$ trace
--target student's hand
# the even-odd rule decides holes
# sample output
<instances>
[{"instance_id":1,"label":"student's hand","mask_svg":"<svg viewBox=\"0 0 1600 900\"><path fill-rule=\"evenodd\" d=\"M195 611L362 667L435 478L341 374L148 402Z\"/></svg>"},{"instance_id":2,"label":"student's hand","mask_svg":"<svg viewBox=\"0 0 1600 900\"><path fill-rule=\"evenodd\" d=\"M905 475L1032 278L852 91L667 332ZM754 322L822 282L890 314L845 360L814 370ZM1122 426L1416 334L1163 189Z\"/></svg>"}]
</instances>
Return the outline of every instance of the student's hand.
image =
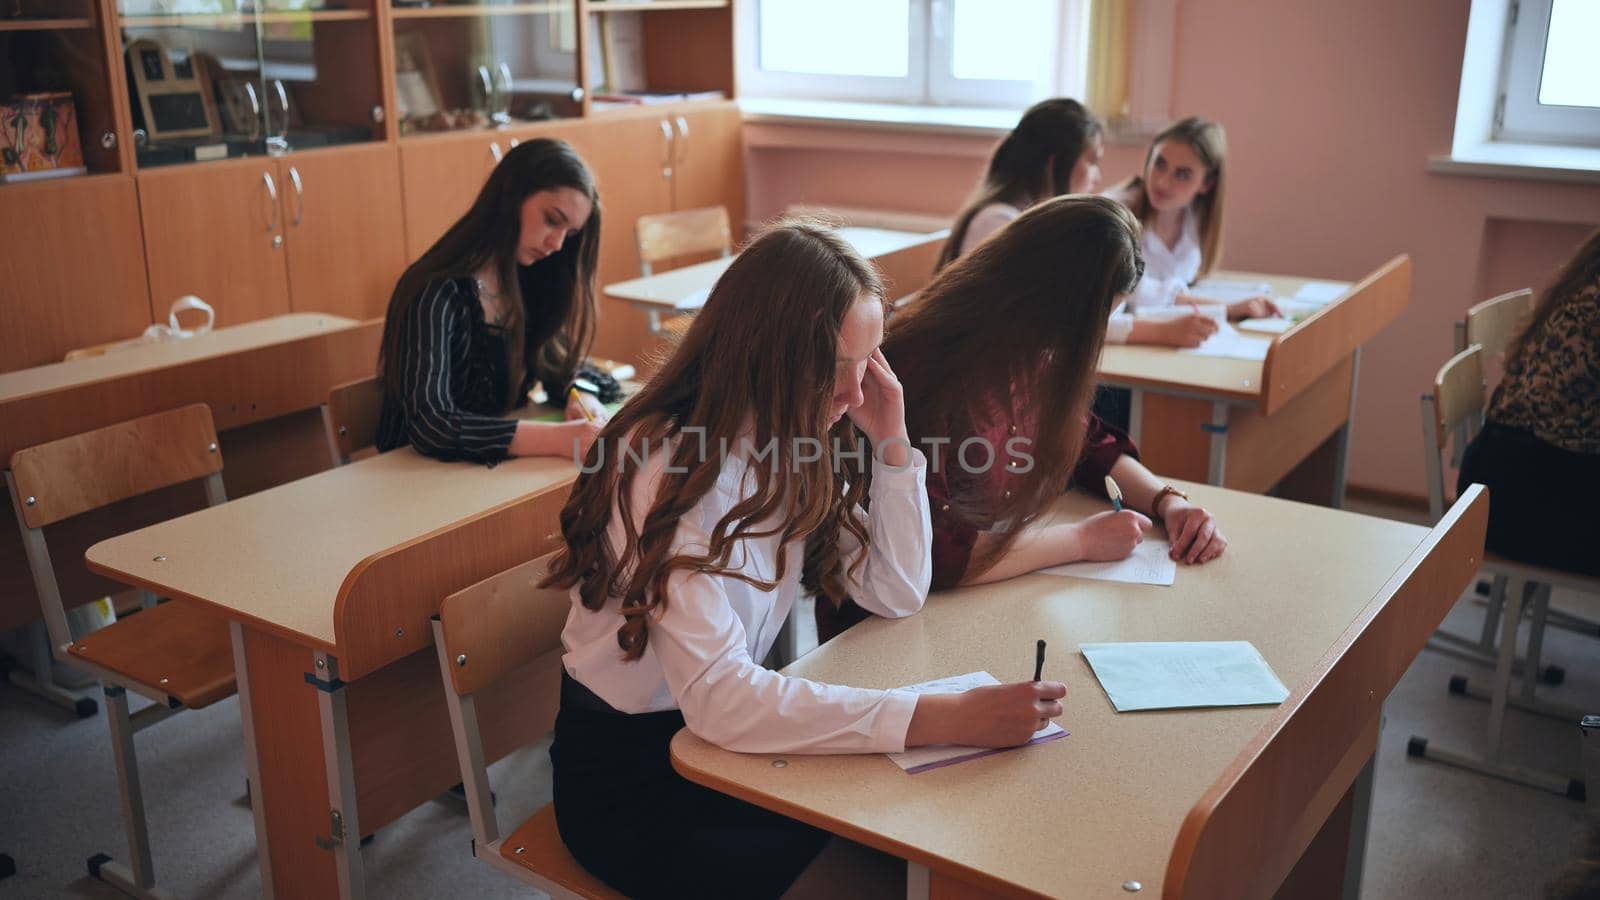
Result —
<instances>
[{"instance_id":1,"label":"student's hand","mask_svg":"<svg viewBox=\"0 0 1600 900\"><path fill-rule=\"evenodd\" d=\"M1238 321L1250 318L1262 318L1281 315L1281 311L1271 298L1264 296L1254 296L1227 305L1227 316L1230 321Z\"/></svg>"},{"instance_id":2,"label":"student's hand","mask_svg":"<svg viewBox=\"0 0 1600 900\"><path fill-rule=\"evenodd\" d=\"M1149 518L1133 510L1125 509L1119 512L1106 511L1085 519L1074 526L1074 533L1078 546L1075 561L1117 561L1127 558L1142 540L1145 533L1151 529L1152 524Z\"/></svg>"},{"instance_id":3,"label":"student's hand","mask_svg":"<svg viewBox=\"0 0 1600 900\"><path fill-rule=\"evenodd\" d=\"M1162 517L1171 545L1170 558L1189 564L1202 564L1220 556L1227 547L1227 541L1216 525L1214 517L1205 509L1194 505L1180 497L1172 496L1162 504Z\"/></svg>"},{"instance_id":4,"label":"student's hand","mask_svg":"<svg viewBox=\"0 0 1600 900\"><path fill-rule=\"evenodd\" d=\"M579 418L560 423L522 422L518 426L509 449L510 455L518 457L539 456L563 458L581 462L600 433L602 425Z\"/></svg>"},{"instance_id":5,"label":"student's hand","mask_svg":"<svg viewBox=\"0 0 1600 900\"><path fill-rule=\"evenodd\" d=\"M591 394L585 391L569 391L567 403L565 409L565 419L569 421L573 420L593 418L596 422L602 425L609 421L610 414L602 403Z\"/></svg>"},{"instance_id":6,"label":"student's hand","mask_svg":"<svg viewBox=\"0 0 1600 900\"><path fill-rule=\"evenodd\" d=\"M935 744L957 744L994 748L1014 747L1025 743L1039 730L1047 726L1049 720L1062 714L1061 698L1066 695L1066 686L1060 682L1042 681L983 686L958 694L928 694L919 697L907 735L907 747Z\"/></svg>"},{"instance_id":7,"label":"student's hand","mask_svg":"<svg viewBox=\"0 0 1600 900\"><path fill-rule=\"evenodd\" d=\"M1190 348L1198 346L1207 338L1216 332L1219 326L1215 319L1201 314L1191 314L1173 318L1159 324L1157 335L1160 343L1182 348Z\"/></svg>"},{"instance_id":8,"label":"student's hand","mask_svg":"<svg viewBox=\"0 0 1600 900\"><path fill-rule=\"evenodd\" d=\"M876 453L882 454L883 463L893 466L904 466L909 443L906 426L903 387L880 350L874 350L867 362L867 371L862 383L863 403L858 407L847 410L846 415L867 437ZM896 441L897 445L884 446L887 441Z\"/></svg>"}]
</instances>

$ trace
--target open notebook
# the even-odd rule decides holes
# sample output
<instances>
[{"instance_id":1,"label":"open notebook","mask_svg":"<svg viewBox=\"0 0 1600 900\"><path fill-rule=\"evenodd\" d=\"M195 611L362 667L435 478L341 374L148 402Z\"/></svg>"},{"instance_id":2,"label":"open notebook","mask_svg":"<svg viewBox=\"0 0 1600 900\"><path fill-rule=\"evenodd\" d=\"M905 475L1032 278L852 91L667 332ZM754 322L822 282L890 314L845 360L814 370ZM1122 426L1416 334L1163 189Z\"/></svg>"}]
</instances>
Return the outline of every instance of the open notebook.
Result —
<instances>
[{"instance_id":1,"label":"open notebook","mask_svg":"<svg viewBox=\"0 0 1600 900\"><path fill-rule=\"evenodd\" d=\"M936 745L916 748L899 753L887 754L899 767L912 775L981 757L1009 751L1018 748L988 748L959 745ZM923 694L959 693L975 687L998 684L999 680L985 670L908 686L903 689ZM1052 721L1047 727L1037 732L1025 746L1056 740L1067 736L1068 732Z\"/></svg>"}]
</instances>

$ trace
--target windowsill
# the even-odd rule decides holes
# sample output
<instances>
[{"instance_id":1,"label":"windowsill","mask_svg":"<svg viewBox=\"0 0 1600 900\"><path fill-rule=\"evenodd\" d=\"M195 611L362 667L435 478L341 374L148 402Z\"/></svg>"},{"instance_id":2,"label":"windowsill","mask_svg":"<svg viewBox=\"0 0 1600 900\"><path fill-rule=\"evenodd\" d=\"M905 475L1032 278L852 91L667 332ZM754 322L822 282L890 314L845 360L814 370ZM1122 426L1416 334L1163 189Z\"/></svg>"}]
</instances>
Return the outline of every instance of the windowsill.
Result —
<instances>
[{"instance_id":1,"label":"windowsill","mask_svg":"<svg viewBox=\"0 0 1600 900\"><path fill-rule=\"evenodd\" d=\"M1436 174L1479 177L1528 179L1571 183L1600 184L1600 148L1492 142L1485 142L1460 153L1443 154L1429 157L1427 170Z\"/></svg>"},{"instance_id":2,"label":"windowsill","mask_svg":"<svg viewBox=\"0 0 1600 900\"><path fill-rule=\"evenodd\" d=\"M746 122L765 124L823 126L876 131L991 137L1003 137L1016 125L1022 114L1021 110L985 108L952 107L779 98L760 98L741 97L737 100ZM1143 144L1153 135L1142 130L1110 128L1107 134L1108 144Z\"/></svg>"}]
</instances>

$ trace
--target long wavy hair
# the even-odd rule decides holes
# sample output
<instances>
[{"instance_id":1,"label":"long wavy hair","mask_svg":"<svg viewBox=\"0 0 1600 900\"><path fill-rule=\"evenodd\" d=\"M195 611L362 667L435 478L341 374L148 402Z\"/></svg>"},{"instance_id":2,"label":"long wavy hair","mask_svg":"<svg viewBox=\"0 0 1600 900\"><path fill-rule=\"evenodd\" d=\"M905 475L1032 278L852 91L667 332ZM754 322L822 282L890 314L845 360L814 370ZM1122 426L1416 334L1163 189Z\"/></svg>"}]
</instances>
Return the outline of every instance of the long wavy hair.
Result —
<instances>
[{"instance_id":1,"label":"long wavy hair","mask_svg":"<svg viewBox=\"0 0 1600 900\"><path fill-rule=\"evenodd\" d=\"M796 459L797 439L811 438L839 448L863 464L869 451L847 416L829 427L842 321L856 302L884 302L879 276L846 242L819 224L789 219L767 230L740 253L720 279L670 358L642 391L619 410L592 447L560 518L565 545L553 560L545 586L578 589L584 607L597 611L618 597L624 619L616 638L625 660L638 660L648 647L650 619L667 611L667 581L674 572L698 572L737 579L769 591L784 577L785 556L770 581L732 564L732 554L740 540L777 536L782 543L806 539L802 576L806 585L837 604L846 595L846 573L838 548L841 529L866 548L869 535L850 511L866 500L870 468L860 464L838 470L827 462ZM750 463L747 483L755 486L714 525L704 551L671 547L678 523L712 489L722 471L719 447L737 453L745 440L751 448L776 448L769 463ZM647 510L634 508L634 482L641 465L628 465L625 444L637 459L647 451L670 454ZM607 529L613 515L620 517L625 530L622 546L614 546Z\"/></svg>"},{"instance_id":2,"label":"long wavy hair","mask_svg":"<svg viewBox=\"0 0 1600 900\"><path fill-rule=\"evenodd\" d=\"M959 256L972 220L977 213L990 204L999 202L1022 208L1044 199L1068 193L1073 170L1094 136L1104 128L1098 117L1077 101L1067 98L1051 98L1036 103L1025 112L1018 124L998 145L990 158L985 175L954 221L949 239L942 248L935 266L935 273Z\"/></svg>"},{"instance_id":3,"label":"long wavy hair","mask_svg":"<svg viewBox=\"0 0 1600 900\"><path fill-rule=\"evenodd\" d=\"M1550 317L1565 304L1576 300L1586 287L1600 283L1600 229L1596 229L1585 241L1574 256L1562 269L1531 310L1526 323L1507 346L1504 361L1505 367L1519 366L1525 354L1534 351L1534 345L1542 338Z\"/></svg>"},{"instance_id":4,"label":"long wavy hair","mask_svg":"<svg viewBox=\"0 0 1600 900\"><path fill-rule=\"evenodd\" d=\"M378 369L387 395L398 398L404 392L398 360L407 352L405 324L413 306L433 282L468 277L491 265L509 302L504 331L523 340L507 340L507 409L521 406L521 389L530 364L547 387L559 388L569 383L592 344L596 314L594 282L601 234L601 204L591 173L573 148L564 141L544 138L523 142L510 150L492 172L469 210L402 274L389 301ZM523 204L537 192L568 187L588 196L593 209L583 228L569 237L559 251L524 268L516 260Z\"/></svg>"},{"instance_id":5,"label":"long wavy hair","mask_svg":"<svg viewBox=\"0 0 1600 900\"><path fill-rule=\"evenodd\" d=\"M1196 196L1191 202L1191 213L1195 215L1201 250L1201 265L1196 279L1203 278L1220 264L1223 248L1227 148L1225 131L1219 123L1191 116L1171 124L1152 139L1140 174L1130 177L1112 190L1131 193L1130 208L1141 223L1148 224L1153 214L1145 187L1144 172L1148 171L1158 146L1167 141L1179 141L1190 147L1206 167L1211 189Z\"/></svg>"},{"instance_id":6,"label":"long wavy hair","mask_svg":"<svg viewBox=\"0 0 1600 900\"><path fill-rule=\"evenodd\" d=\"M1004 538L969 564L969 573L986 571L1011 545L1020 531L1063 490L1080 458L1101 349L1112 308L1136 285L1143 272L1139 224L1122 204L1101 196L1069 195L1039 203L941 272L914 303L891 321L883 349L904 385L909 436L915 445L948 438L951 451L967 438L993 432L995 423L1015 424L1018 436L1031 440L1032 469L1015 475L1009 496L997 499L984 492L982 475L970 476L941 460L951 491L951 514L984 531L998 530Z\"/></svg>"}]
</instances>

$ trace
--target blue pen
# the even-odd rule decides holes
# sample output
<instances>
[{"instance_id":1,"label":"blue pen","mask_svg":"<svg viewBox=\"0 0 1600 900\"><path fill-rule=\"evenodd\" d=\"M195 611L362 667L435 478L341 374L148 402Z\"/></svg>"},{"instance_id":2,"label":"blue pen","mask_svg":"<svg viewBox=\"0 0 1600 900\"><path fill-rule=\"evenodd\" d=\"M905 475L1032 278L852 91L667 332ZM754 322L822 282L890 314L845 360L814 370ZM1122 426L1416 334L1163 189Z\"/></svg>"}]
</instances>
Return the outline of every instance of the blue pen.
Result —
<instances>
[{"instance_id":1,"label":"blue pen","mask_svg":"<svg viewBox=\"0 0 1600 900\"><path fill-rule=\"evenodd\" d=\"M1114 511L1120 512L1123 508L1122 493L1119 487L1112 477L1108 474L1105 478L1105 482L1106 492L1113 505Z\"/></svg>"}]
</instances>

